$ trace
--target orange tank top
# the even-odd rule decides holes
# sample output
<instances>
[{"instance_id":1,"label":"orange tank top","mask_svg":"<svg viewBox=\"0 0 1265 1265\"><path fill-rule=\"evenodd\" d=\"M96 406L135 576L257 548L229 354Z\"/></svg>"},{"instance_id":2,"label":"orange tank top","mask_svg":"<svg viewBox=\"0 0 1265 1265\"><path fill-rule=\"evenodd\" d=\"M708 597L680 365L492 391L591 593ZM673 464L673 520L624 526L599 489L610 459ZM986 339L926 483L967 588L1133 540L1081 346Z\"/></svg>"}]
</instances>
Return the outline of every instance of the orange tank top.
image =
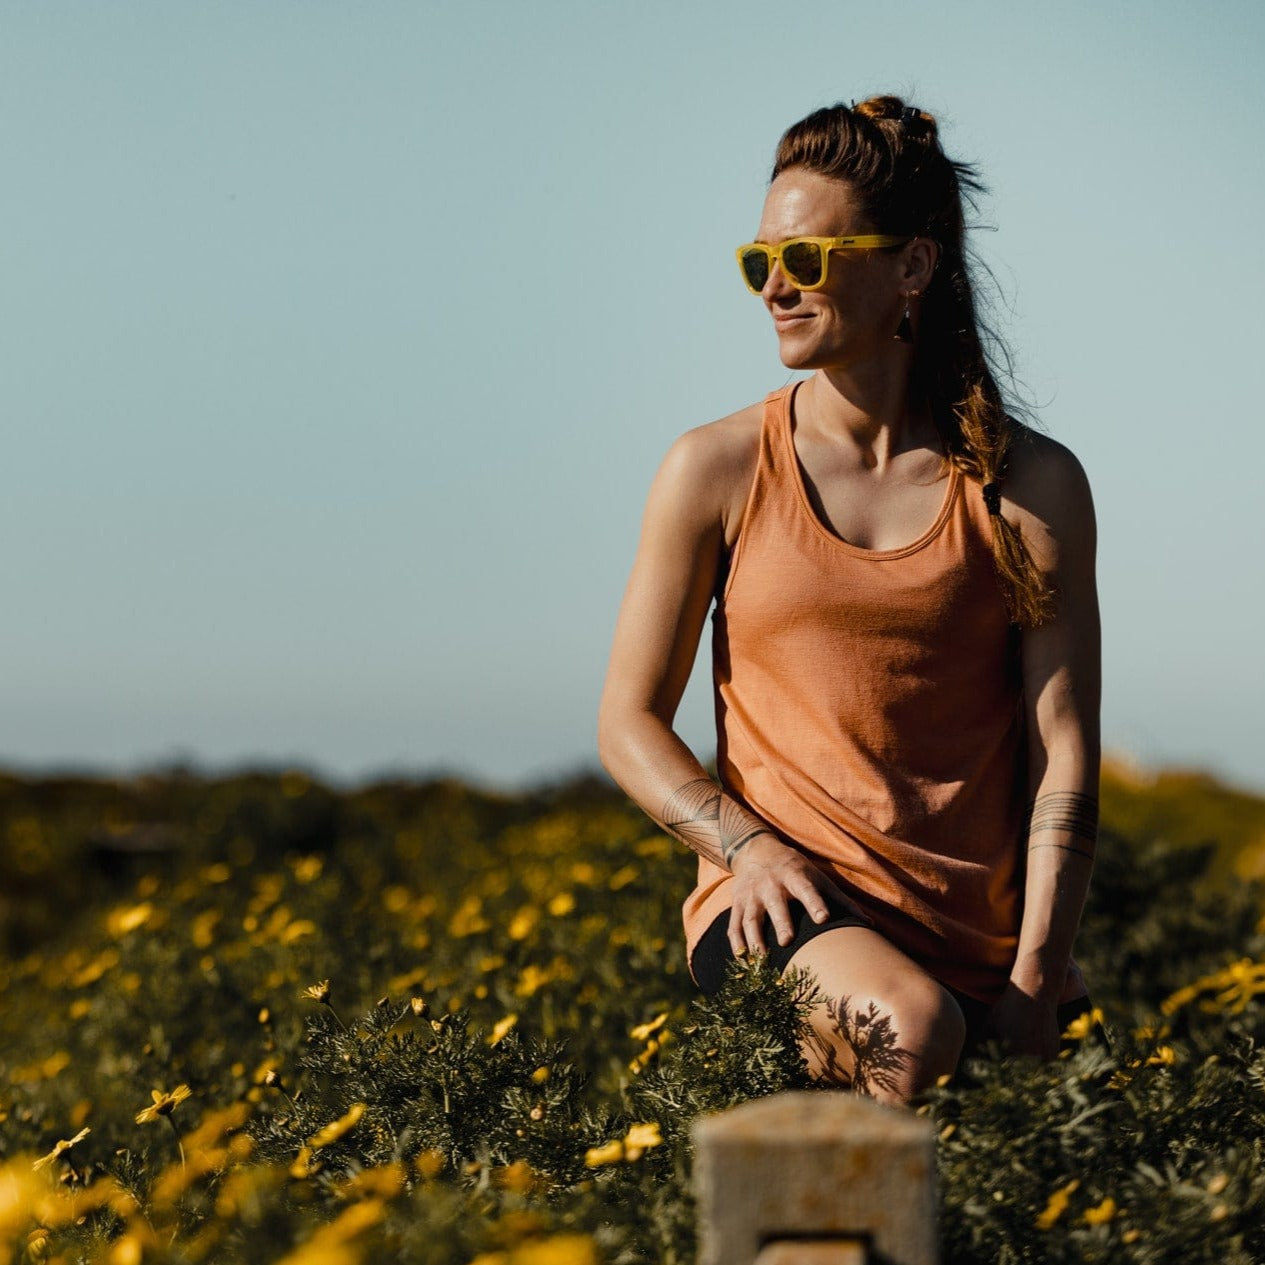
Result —
<instances>
[{"instance_id":1,"label":"orange tank top","mask_svg":"<svg viewBox=\"0 0 1265 1265\"><path fill-rule=\"evenodd\" d=\"M712 616L718 774L723 787L834 878L889 941L941 982L990 1004L1002 993L1016 954L1023 901L1023 820L1027 797L1026 739L1018 635L1008 621L992 557L987 508L976 484L952 466L940 514L918 539L898 549L868 550L846 543L823 525L808 500L792 437L792 383L765 398L757 465L728 569ZM697 884L682 906L687 956L715 918L730 907L731 873L699 856ZM1061 999L1075 998L1086 989L1073 959Z\"/></svg>"}]
</instances>

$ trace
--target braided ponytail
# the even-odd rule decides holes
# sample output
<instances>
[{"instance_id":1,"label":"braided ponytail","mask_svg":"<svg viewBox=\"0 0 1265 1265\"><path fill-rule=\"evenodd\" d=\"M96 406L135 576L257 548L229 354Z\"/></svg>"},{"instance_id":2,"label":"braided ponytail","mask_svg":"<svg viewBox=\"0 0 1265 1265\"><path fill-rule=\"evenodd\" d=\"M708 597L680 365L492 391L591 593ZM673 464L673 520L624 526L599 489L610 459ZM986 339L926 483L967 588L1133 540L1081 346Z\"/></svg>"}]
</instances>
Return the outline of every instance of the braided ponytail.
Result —
<instances>
[{"instance_id":1,"label":"braided ponytail","mask_svg":"<svg viewBox=\"0 0 1265 1265\"><path fill-rule=\"evenodd\" d=\"M1019 528L1001 514L1000 495L1011 447L1022 425L1007 413L986 352L984 338L1010 363L1003 342L978 319L966 256L962 195L985 191L972 165L949 159L940 147L935 117L891 95L879 95L849 107L841 103L815 111L786 131L778 146L771 179L790 167L803 167L850 183L876 232L932 237L941 247L935 273L925 292L913 370L915 384L924 392L950 461L979 483L989 512L994 561L1010 621L1024 628L1037 627L1054 616L1056 595L1029 552Z\"/></svg>"}]
</instances>

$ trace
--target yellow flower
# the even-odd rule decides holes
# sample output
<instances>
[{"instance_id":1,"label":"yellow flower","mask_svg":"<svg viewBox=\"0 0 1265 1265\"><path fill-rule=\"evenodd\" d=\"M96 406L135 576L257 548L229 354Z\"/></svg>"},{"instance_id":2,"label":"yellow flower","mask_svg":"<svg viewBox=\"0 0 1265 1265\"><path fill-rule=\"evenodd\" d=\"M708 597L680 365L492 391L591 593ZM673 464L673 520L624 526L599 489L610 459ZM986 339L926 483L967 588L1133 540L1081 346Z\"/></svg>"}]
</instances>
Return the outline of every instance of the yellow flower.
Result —
<instances>
[{"instance_id":1,"label":"yellow flower","mask_svg":"<svg viewBox=\"0 0 1265 1265\"><path fill-rule=\"evenodd\" d=\"M325 1126L309 1139L308 1145L315 1150L329 1145L343 1136L356 1125L363 1115L366 1108L365 1103L354 1103L345 1115Z\"/></svg>"},{"instance_id":2,"label":"yellow flower","mask_svg":"<svg viewBox=\"0 0 1265 1265\"><path fill-rule=\"evenodd\" d=\"M114 1241L107 1259L109 1265L139 1265L143 1259L143 1247L141 1239L135 1234L129 1232L122 1235Z\"/></svg>"},{"instance_id":3,"label":"yellow flower","mask_svg":"<svg viewBox=\"0 0 1265 1265\"><path fill-rule=\"evenodd\" d=\"M597 1265L598 1259L593 1241L588 1235L564 1234L541 1240L530 1240L515 1247L509 1254L509 1265Z\"/></svg>"},{"instance_id":4,"label":"yellow flower","mask_svg":"<svg viewBox=\"0 0 1265 1265\"><path fill-rule=\"evenodd\" d=\"M279 1261L277 1265L353 1265L361 1260L362 1252L349 1247L349 1241L382 1220L385 1206L381 1199L369 1198L351 1205L332 1222L317 1229L308 1240Z\"/></svg>"},{"instance_id":5,"label":"yellow flower","mask_svg":"<svg viewBox=\"0 0 1265 1265\"><path fill-rule=\"evenodd\" d=\"M46 1165L51 1163L73 1147L91 1132L90 1128L84 1128L70 1140L59 1140L55 1145L52 1151L34 1162L32 1166L34 1170L38 1170Z\"/></svg>"},{"instance_id":6,"label":"yellow flower","mask_svg":"<svg viewBox=\"0 0 1265 1265\"><path fill-rule=\"evenodd\" d=\"M610 891L618 891L636 880L639 874L638 867L631 865L626 865L610 877L608 884Z\"/></svg>"},{"instance_id":7,"label":"yellow flower","mask_svg":"<svg viewBox=\"0 0 1265 1265\"><path fill-rule=\"evenodd\" d=\"M318 856L306 856L295 859L292 863L292 868L298 883L307 884L320 877L323 867L323 859Z\"/></svg>"},{"instance_id":8,"label":"yellow flower","mask_svg":"<svg viewBox=\"0 0 1265 1265\"><path fill-rule=\"evenodd\" d=\"M498 1022L494 1027L488 1039L488 1045L496 1045L517 1023L518 1017L516 1013L511 1013Z\"/></svg>"},{"instance_id":9,"label":"yellow flower","mask_svg":"<svg viewBox=\"0 0 1265 1265\"><path fill-rule=\"evenodd\" d=\"M646 1149L662 1144L659 1125L653 1122L632 1125L625 1138L613 1140L605 1145L587 1149L585 1157L586 1166L594 1167L626 1160L631 1162L639 1159Z\"/></svg>"},{"instance_id":10,"label":"yellow flower","mask_svg":"<svg viewBox=\"0 0 1265 1265\"><path fill-rule=\"evenodd\" d=\"M508 1165L493 1171L493 1181L501 1188L521 1193L530 1191L536 1182L536 1176L528 1163L521 1159Z\"/></svg>"},{"instance_id":11,"label":"yellow flower","mask_svg":"<svg viewBox=\"0 0 1265 1265\"><path fill-rule=\"evenodd\" d=\"M150 902L145 902L129 907L121 906L111 911L106 919L107 931L113 938L120 938L132 931L144 926L154 914L155 908Z\"/></svg>"},{"instance_id":12,"label":"yellow flower","mask_svg":"<svg viewBox=\"0 0 1265 1265\"><path fill-rule=\"evenodd\" d=\"M323 1004L328 1003L331 993L329 980L327 979L308 987L300 996Z\"/></svg>"},{"instance_id":13,"label":"yellow flower","mask_svg":"<svg viewBox=\"0 0 1265 1265\"><path fill-rule=\"evenodd\" d=\"M1035 1225L1042 1230L1048 1230L1054 1225L1066 1209L1072 1193L1080 1186L1079 1179L1073 1179L1069 1183L1055 1191L1051 1196L1044 1211L1036 1217Z\"/></svg>"},{"instance_id":14,"label":"yellow flower","mask_svg":"<svg viewBox=\"0 0 1265 1265\"><path fill-rule=\"evenodd\" d=\"M528 937L534 929L539 919L539 911L532 906L524 906L513 916L506 931L510 939L520 941Z\"/></svg>"},{"instance_id":15,"label":"yellow flower","mask_svg":"<svg viewBox=\"0 0 1265 1265\"><path fill-rule=\"evenodd\" d=\"M283 945L290 945L303 936L315 934L318 929L315 923L306 919L299 919L285 926L280 932L280 940Z\"/></svg>"},{"instance_id":16,"label":"yellow flower","mask_svg":"<svg viewBox=\"0 0 1265 1265\"><path fill-rule=\"evenodd\" d=\"M301 1147L289 1170L290 1175L298 1179L306 1178L313 1172L309 1164L314 1154L310 1146L306 1145Z\"/></svg>"},{"instance_id":17,"label":"yellow flower","mask_svg":"<svg viewBox=\"0 0 1265 1265\"><path fill-rule=\"evenodd\" d=\"M1172 1047L1167 1045L1160 1045L1156 1050L1145 1062L1149 1065L1170 1065L1174 1063L1176 1058L1175 1053Z\"/></svg>"},{"instance_id":18,"label":"yellow flower","mask_svg":"<svg viewBox=\"0 0 1265 1265\"><path fill-rule=\"evenodd\" d=\"M467 896L453 914L449 922L449 934L454 937L462 938L490 930L493 923L484 915L481 897L475 893Z\"/></svg>"},{"instance_id":19,"label":"yellow flower","mask_svg":"<svg viewBox=\"0 0 1265 1265\"><path fill-rule=\"evenodd\" d=\"M588 1167L595 1167L621 1161L624 1157L624 1147L622 1139L616 1139L602 1146L587 1148L585 1156L585 1162Z\"/></svg>"},{"instance_id":20,"label":"yellow flower","mask_svg":"<svg viewBox=\"0 0 1265 1265\"><path fill-rule=\"evenodd\" d=\"M671 1033L665 1029L656 1036L652 1036L643 1050L628 1064L629 1070L638 1075L648 1066L651 1060L671 1037Z\"/></svg>"},{"instance_id":21,"label":"yellow flower","mask_svg":"<svg viewBox=\"0 0 1265 1265\"><path fill-rule=\"evenodd\" d=\"M1117 1208L1114 1199L1108 1196L1096 1207L1086 1210L1083 1215L1085 1222L1091 1225L1099 1225L1108 1223L1116 1216Z\"/></svg>"},{"instance_id":22,"label":"yellow flower","mask_svg":"<svg viewBox=\"0 0 1265 1265\"><path fill-rule=\"evenodd\" d=\"M635 1027L630 1031L630 1035L636 1040L646 1040L665 1023L668 1017L668 1012L662 1012L649 1022Z\"/></svg>"},{"instance_id":23,"label":"yellow flower","mask_svg":"<svg viewBox=\"0 0 1265 1265\"><path fill-rule=\"evenodd\" d=\"M1220 971L1200 979L1174 992L1159 1005L1163 1014L1170 1015L1205 992L1215 993L1215 998L1201 1002L1201 1009L1212 1012L1223 1010L1229 1013L1241 1013L1252 997L1265 991L1265 962L1256 962L1249 958L1242 958Z\"/></svg>"},{"instance_id":24,"label":"yellow flower","mask_svg":"<svg viewBox=\"0 0 1265 1265\"><path fill-rule=\"evenodd\" d=\"M393 1199L403 1190L406 1180L406 1174L402 1165L398 1163L389 1163L361 1171L343 1183L339 1188L340 1197L351 1200L371 1196L387 1200Z\"/></svg>"},{"instance_id":25,"label":"yellow flower","mask_svg":"<svg viewBox=\"0 0 1265 1265\"><path fill-rule=\"evenodd\" d=\"M135 1121L139 1124L150 1123L164 1117L169 1117L177 1106L191 1096L191 1092L187 1084L181 1084L169 1093L156 1090L151 1091L153 1100L152 1104L136 1114Z\"/></svg>"},{"instance_id":26,"label":"yellow flower","mask_svg":"<svg viewBox=\"0 0 1265 1265\"><path fill-rule=\"evenodd\" d=\"M514 989L515 995L522 997L530 997L535 995L540 989L551 981L553 977L552 971L534 964L529 964L522 969Z\"/></svg>"},{"instance_id":27,"label":"yellow flower","mask_svg":"<svg viewBox=\"0 0 1265 1265\"><path fill-rule=\"evenodd\" d=\"M1095 1025L1102 1025L1104 1016L1100 1008L1094 1006L1092 1009L1078 1016L1071 1021L1063 1033L1065 1037L1079 1040L1087 1037Z\"/></svg>"},{"instance_id":28,"label":"yellow flower","mask_svg":"<svg viewBox=\"0 0 1265 1265\"><path fill-rule=\"evenodd\" d=\"M630 1162L639 1159L645 1150L661 1144L660 1128L657 1122L632 1125L624 1140L625 1156Z\"/></svg>"},{"instance_id":29,"label":"yellow flower","mask_svg":"<svg viewBox=\"0 0 1265 1265\"><path fill-rule=\"evenodd\" d=\"M568 892L561 892L551 898L547 905L548 912L555 917L564 917L572 912L575 907L575 901L573 895Z\"/></svg>"}]
</instances>

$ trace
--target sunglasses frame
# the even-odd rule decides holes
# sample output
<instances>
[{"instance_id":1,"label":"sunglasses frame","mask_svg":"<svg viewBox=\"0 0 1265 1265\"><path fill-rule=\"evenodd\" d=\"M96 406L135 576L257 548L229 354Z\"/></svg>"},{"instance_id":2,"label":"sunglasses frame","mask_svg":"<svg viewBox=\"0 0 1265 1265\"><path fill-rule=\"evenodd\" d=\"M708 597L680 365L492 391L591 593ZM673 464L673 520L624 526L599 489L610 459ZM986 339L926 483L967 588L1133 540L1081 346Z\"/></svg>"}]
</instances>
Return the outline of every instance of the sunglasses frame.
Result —
<instances>
[{"instance_id":1,"label":"sunglasses frame","mask_svg":"<svg viewBox=\"0 0 1265 1265\"><path fill-rule=\"evenodd\" d=\"M814 291L825 287L829 271L829 258L832 251L889 247L906 244L914 237L883 234L869 234L844 237L826 237L802 236L786 239L780 243L749 242L738 247L735 252L745 284L751 293L759 295L764 287L754 287L748 278L743 259L744 253L753 250L764 251L769 261L768 270L771 277L774 265L781 265L783 275L791 286L800 291ZM791 275L782 262L783 250L800 243L812 243L820 248L823 262L821 280L812 284L801 284Z\"/></svg>"}]
</instances>

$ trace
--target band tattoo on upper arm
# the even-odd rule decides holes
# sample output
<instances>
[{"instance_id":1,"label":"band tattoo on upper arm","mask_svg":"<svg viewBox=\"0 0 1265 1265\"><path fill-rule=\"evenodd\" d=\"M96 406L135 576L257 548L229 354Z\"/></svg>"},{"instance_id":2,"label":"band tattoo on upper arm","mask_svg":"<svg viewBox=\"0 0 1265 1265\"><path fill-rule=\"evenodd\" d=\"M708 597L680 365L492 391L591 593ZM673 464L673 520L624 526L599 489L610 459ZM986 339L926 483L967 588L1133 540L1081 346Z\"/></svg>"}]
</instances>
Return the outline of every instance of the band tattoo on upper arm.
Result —
<instances>
[{"instance_id":1,"label":"band tattoo on upper arm","mask_svg":"<svg viewBox=\"0 0 1265 1265\"><path fill-rule=\"evenodd\" d=\"M1029 809L1025 825L1029 841L1029 851L1037 847L1058 847L1092 859L1098 831L1098 801L1096 796L1074 792L1051 792L1037 797ZM1046 832L1064 832L1089 843L1088 849L1069 843L1058 843L1051 841L1032 842L1033 836Z\"/></svg>"},{"instance_id":2,"label":"band tattoo on upper arm","mask_svg":"<svg viewBox=\"0 0 1265 1265\"><path fill-rule=\"evenodd\" d=\"M667 799L661 814L661 821L665 827L695 851L714 861L717 850L727 867L732 868L732 861L747 844L766 829L735 801L724 794L719 786L709 778L698 778L684 784Z\"/></svg>"}]
</instances>

